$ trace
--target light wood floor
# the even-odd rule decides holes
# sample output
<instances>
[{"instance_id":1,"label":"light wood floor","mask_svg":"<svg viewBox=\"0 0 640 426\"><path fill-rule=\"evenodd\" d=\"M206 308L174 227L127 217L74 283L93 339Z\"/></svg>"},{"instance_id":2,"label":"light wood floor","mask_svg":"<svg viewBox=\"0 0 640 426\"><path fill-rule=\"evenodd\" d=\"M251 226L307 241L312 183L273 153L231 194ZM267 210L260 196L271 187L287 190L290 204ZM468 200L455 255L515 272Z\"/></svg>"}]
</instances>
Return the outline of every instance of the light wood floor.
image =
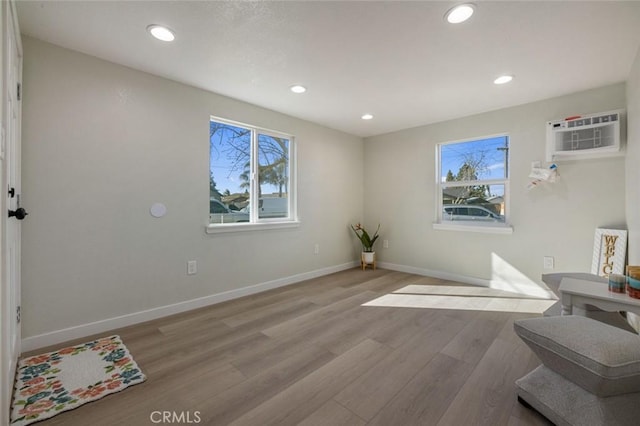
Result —
<instances>
[{"instance_id":1,"label":"light wood floor","mask_svg":"<svg viewBox=\"0 0 640 426\"><path fill-rule=\"evenodd\" d=\"M183 412L183 420L206 425L325 425L329 426L354 425L406 426L411 425L461 426L466 425L549 425L544 418L516 403L514 381L537 366L540 362L513 332L513 320L537 315L520 313L473 310L427 309L360 305L410 284L451 286L457 284L394 271L353 269L256 295L114 331L120 335L147 377L146 382L42 422L38 426L66 425L154 425L149 416L155 411ZM92 336L76 342L70 344L92 340Z\"/></svg>"}]
</instances>

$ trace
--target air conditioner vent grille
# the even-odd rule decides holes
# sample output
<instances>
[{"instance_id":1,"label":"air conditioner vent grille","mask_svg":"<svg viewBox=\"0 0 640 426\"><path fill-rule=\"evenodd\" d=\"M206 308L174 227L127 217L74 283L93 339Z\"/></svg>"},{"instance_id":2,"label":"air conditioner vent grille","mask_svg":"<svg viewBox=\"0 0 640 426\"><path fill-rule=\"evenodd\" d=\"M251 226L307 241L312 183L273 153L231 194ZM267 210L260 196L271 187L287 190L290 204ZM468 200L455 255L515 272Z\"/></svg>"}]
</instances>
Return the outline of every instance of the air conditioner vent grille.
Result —
<instances>
[{"instance_id":1,"label":"air conditioner vent grille","mask_svg":"<svg viewBox=\"0 0 640 426\"><path fill-rule=\"evenodd\" d=\"M622 155L621 148L622 118L623 110L613 111L568 119L551 121L547 123L547 161L552 161L618 155Z\"/></svg>"}]
</instances>

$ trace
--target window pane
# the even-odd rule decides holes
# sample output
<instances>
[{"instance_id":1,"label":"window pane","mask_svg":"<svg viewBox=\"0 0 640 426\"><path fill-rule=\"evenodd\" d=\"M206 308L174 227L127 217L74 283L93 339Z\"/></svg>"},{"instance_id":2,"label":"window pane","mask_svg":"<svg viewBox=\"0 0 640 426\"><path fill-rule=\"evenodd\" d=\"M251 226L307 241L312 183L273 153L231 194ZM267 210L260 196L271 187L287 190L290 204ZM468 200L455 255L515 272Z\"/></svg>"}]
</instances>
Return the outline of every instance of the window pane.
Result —
<instances>
[{"instance_id":1,"label":"window pane","mask_svg":"<svg viewBox=\"0 0 640 426\"><path fill-rule=\"evenodd\" d=\"M478 180L489 179L503 179L507 177L508 140L507 136L496 137L465 142L445 144L440 146L441 158L441 182Z\"/></svg>"},{"instance_id":2,"label":"window pane","mask_svg":"<svg viewBox=\"0 0 640 426\"><path fill-rule=\"evenodd\" d=\"M259 174L258 178L259 188L259 210L258 214L259 218L285 218L289 216L288 205L289 169L289 140L284 138L271 136L272 135L258 134L258 158Z\"/></svg>"},{"instance_id":3,"label":"window pane","mask_svg":"<svg viewBox=\"0 0 640 426\"><path fill-rule=\"evenodd\" d=\"M246 208L249 202L251 151L251 130L229 124L210 121L210 223L249 222L249 214Z\"/></svg>"},{"instance_id":4,"label":"window pane","mask_svg":"<svg viewBox=\"0 0 640 426\"><path fill-rule=\"evenodd\" d=\"M459 220L493 222L505 222L504 184L498 184L494 185L459 186L442 188L442 195L443 205L442 218L443 221L454 221Z\"/></svg>"}]
</instances>

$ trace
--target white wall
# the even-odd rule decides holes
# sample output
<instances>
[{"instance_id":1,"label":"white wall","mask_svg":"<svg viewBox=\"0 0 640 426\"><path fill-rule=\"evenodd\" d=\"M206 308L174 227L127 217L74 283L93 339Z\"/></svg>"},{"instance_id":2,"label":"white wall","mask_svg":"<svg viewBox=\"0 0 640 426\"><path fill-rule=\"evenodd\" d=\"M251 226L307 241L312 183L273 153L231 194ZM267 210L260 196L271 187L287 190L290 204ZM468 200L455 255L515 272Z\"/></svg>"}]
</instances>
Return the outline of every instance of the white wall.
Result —
<instances>
[{"instance_id":1,"label":"white wall","mask_svg":"<svg viewBox=\"0 0 640 426\"><path fill-rule=\"evenodd\" d=\"M363 203L363 150L362 139L310 123L25 37L24 84L23 203L31 213L23 227L23 336L28 338L72 327L235 290L262 283L280 283L351 265L355 258L354 239L347 225L361 219ZM292 134L297 137L300 228L219 235L204 235L208 216L208 130L210 114ZM165 203L169 213L162 219L151 218L149 208L155 201ZM186 276L186 261L198 260L198 275ZM320 255L312 254L316 243L320 244Z\"/></svg>"},{"instance_id":2,"label":"white wall","mask_svg":"<svg viewBox=\"0 0 640 426\"><path fill-rule=\"evenodd\" d=\"M627 219L629 230L629 256L628 263L632 265L640 265L640 50L639 50L627 82L627 110L629 119L628 122L628 153L626 159L626 179Z\"/></svg>"},{"instance_id":3,"label":"white wall","mask_svg":"<svg viewBox=\"0 0 640 426\"><path fill-rule=\"evenodd\" d=\"M11 320L11 316L7 310L9 294L9 286L4 273L0 267L0 323L0 366L0 425L4 424L8 424L11 393L13 387L10 375L12 359L10 347L12 341L9 331L9 324ZM0 108L0 132L4 127L4 95L6 91L4 87L5 81L4 69L5 65L4 49L5 41L5 33L7 30L5 23L5 8L10 4L3 1L0 5ZM6 246L4 243L4 224L0 224L0 240L2 243L0 249L0 264L5 266ZM5 172L4 161L0 161L0 188L5 188ZM5 201L6 197L0 197L0 211L6 211Z\"/></svg>"},{"instance_id":4,"label":"white wall","mask_svg":"<svg viewBox=\"0 0 640 426\"><path fill-rule=\"evenodd\" d=\"M545 160L545 124L549 120L575 115L625 108L625 84L606 87L534 103L365 139L365 216L368 224L382 223L382 238L389 240L389 249L378 247L379 259L389 267L456 278L465 277L468 281L488 284L492 281L506 281L536 288L542 272L555 272L543 270L543 256L554 256L556 265L555 271L590 271L595 227L625 226L624 158L618 158L558 163L561 179L554 186L526 191L531 162ZM435 147L437 143L504 133L510 134L511 208L510 218L514 229L513 235L501 235L435 230L431 227L435 217Z\"/></svg>"}]
</instances>

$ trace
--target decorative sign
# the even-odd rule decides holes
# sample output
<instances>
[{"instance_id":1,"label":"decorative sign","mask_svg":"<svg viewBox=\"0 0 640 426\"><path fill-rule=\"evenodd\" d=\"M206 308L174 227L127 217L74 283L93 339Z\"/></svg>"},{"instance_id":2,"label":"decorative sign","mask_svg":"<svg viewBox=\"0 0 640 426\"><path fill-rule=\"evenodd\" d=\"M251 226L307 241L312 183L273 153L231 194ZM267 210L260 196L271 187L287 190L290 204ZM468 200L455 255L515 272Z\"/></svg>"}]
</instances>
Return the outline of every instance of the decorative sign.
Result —
<instances>
[{"instance_id":1,"label":"decorative sign","mask_svg":"<svg viewBox=\"0 0 640 426\"><path fill-rule=\"evenodd\" d=\"M626 258L627 238L627 230L597 228L595 232L593 255L591 273L597 275L606 277L610 274L625 274L624 267Z\"/></svg>"}]
</instances>

